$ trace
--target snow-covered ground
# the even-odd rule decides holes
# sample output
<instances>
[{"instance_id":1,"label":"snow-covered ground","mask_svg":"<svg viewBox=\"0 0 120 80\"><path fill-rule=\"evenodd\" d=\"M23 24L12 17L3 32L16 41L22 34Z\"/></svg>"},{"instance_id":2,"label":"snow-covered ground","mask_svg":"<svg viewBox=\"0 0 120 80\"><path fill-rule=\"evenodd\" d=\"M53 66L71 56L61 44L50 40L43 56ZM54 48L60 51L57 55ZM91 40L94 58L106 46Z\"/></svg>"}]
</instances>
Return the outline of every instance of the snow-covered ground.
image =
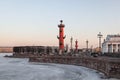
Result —
<instances>
[{"instance_id":1,"label":"snow-covered ground","mask_svg":"<svg viewBox=\"0 0 120 80\"><path fill-rule=\"evenodd\" d=\"M44 63L40 63L28 62L28 59L11 58L8 58L2 57L7 54L0 54L0 80L120 80L118 79L112 79L114 78L106 79L101 79L102 74L101 74L94 70L79 66L70 65L56 64Z\"/></svg>"}]
</instances>

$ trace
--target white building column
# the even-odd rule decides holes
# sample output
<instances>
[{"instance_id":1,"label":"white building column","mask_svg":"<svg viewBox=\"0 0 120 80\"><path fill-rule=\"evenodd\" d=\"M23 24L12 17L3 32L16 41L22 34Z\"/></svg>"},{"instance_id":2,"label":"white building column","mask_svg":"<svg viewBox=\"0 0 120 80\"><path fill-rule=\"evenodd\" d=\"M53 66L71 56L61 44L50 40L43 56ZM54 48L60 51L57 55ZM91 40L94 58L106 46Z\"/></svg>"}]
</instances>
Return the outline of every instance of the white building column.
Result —
<instances>
[{"instance_id":1,"label":"white building column","mask_svg":"<svg viewBox=\"0 0 120 80\"><path fill-rule=\"evenodd\" d=\"M118 52L118 44L116 44L116 52Z\"/></svg>"},{"instance_id":2,"label":"white building column","mask_svg":"<svg viewBox=\"0 0 120 80\"><path fill-rule=\"evenodd\" d=\"M118 44L118 50L120 53L120 44Z\"/></svg>"},{"instance_id":3,"label":"white building column","mask_svg":"<svg viewBox=\"0 0 120 80\"><path fill-rule=\"evenodd\" d=\"M108 46L108 48L107 52L109 53L113 50L111 50L111 45L110 44L106 45Z\"/></svg>"},{"instance_id":4,"label":"white building column","mask_svg":"<svg viewBox=\"0 0 120 80\"><path fill-rule=\"evenodd\" d=\"M108 45L107 43L105 49L104 47L104 52L108 53Z\"/></svg>"},{"instance_id":5,"label":"white building column","mask_svg":"<svg viewBox=\"0 0 120 80\"><path fill-rule=\"evenodd\" d=\"M117 52L116 51L116 44L113 44L113 53Z\"/></svg>"}]
</instances>

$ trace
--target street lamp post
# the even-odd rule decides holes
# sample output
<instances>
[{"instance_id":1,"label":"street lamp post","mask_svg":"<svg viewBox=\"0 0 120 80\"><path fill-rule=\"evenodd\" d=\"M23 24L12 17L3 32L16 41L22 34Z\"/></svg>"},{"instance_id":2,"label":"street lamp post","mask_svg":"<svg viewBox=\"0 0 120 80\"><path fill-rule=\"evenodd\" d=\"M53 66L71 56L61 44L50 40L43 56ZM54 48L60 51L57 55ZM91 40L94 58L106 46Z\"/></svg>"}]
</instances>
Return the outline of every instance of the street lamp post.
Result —
<instances>
[{"instance_id":1,"label":"street lamp post","mask_svg":"<svg viewBox=\"0 0 120 80\"><path fill-rule=\"evenodd\" d=\"M101 52L101 39L103 35L102 35L100 31L98 35L97 35L99 39L99 52Z\"/></svg>"},{"instance_id":2,"label":"street lamp post","mask_svg":"<svg viewBox=\"0 0 120 80\"><path fill-rule=\"evenodd\" d=\"M72 44L73 46L72 42L73 44L73 38L72 36L70 40L71 46L71 52L73 51Z\"/></svg>"},{"instance_id":3,"label":"street lamp post","mask_svg":"<svg viewBox=\"0 0 120 80\"><path fill-rule=\"evenodd\" d=\"M88 40L86 40L86 50L88 53Z\"/></svg>"}]
</instances>

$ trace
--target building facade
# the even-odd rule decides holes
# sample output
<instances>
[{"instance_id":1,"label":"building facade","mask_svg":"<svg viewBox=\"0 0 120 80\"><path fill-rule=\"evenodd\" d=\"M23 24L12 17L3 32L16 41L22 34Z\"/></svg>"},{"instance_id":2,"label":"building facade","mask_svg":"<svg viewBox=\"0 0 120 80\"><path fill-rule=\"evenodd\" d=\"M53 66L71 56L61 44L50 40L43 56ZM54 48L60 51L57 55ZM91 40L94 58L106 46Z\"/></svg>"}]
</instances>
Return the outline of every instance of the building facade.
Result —
<instances>
[{"instance_id":1,"label":"building facade","mask_svg":"<svg viewBox=\"0 0 120 80\"><path fill-rule=\"evenodd\" d=\"M105 53L120 53L120 35L107 35L107 36L102 45L102 52Z\"/></svg>"},{"instance_id":2,"label":"building facade","mask_svg":"<svg viewBox=\"0 0 120 80\"><path fill-rule=\"evenodd\" d=\"M58 47L52 46L18 46L13 48L13 53L16 54L56 54L58 51Z\"/></svg>"}]
</instances>

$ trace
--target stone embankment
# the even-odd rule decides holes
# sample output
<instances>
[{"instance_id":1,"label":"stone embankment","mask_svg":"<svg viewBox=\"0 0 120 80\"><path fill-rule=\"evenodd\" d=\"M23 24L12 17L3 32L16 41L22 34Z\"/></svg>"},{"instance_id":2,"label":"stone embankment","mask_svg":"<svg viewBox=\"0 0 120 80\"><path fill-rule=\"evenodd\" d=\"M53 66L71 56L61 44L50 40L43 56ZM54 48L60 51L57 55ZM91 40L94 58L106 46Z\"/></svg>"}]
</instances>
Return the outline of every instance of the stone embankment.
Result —
<instances>
[{"instance_id":1,"label":"stone embankment","mask_svg":"<svg viewBox=\"0 0 120 80\"><path fill-rule=\"evenodd\" d=\"M69 56L43 56L39 57L30 57L29 60L31 62L35 62L50 63L54 63L67 64L74 65L78 65L94 69L98 70L98 71L102 72L108 77L120 78L120 58L116 58L102 57L95 57L97 58L91 57L83 57Z\"/></svg>"}]
</instances>

